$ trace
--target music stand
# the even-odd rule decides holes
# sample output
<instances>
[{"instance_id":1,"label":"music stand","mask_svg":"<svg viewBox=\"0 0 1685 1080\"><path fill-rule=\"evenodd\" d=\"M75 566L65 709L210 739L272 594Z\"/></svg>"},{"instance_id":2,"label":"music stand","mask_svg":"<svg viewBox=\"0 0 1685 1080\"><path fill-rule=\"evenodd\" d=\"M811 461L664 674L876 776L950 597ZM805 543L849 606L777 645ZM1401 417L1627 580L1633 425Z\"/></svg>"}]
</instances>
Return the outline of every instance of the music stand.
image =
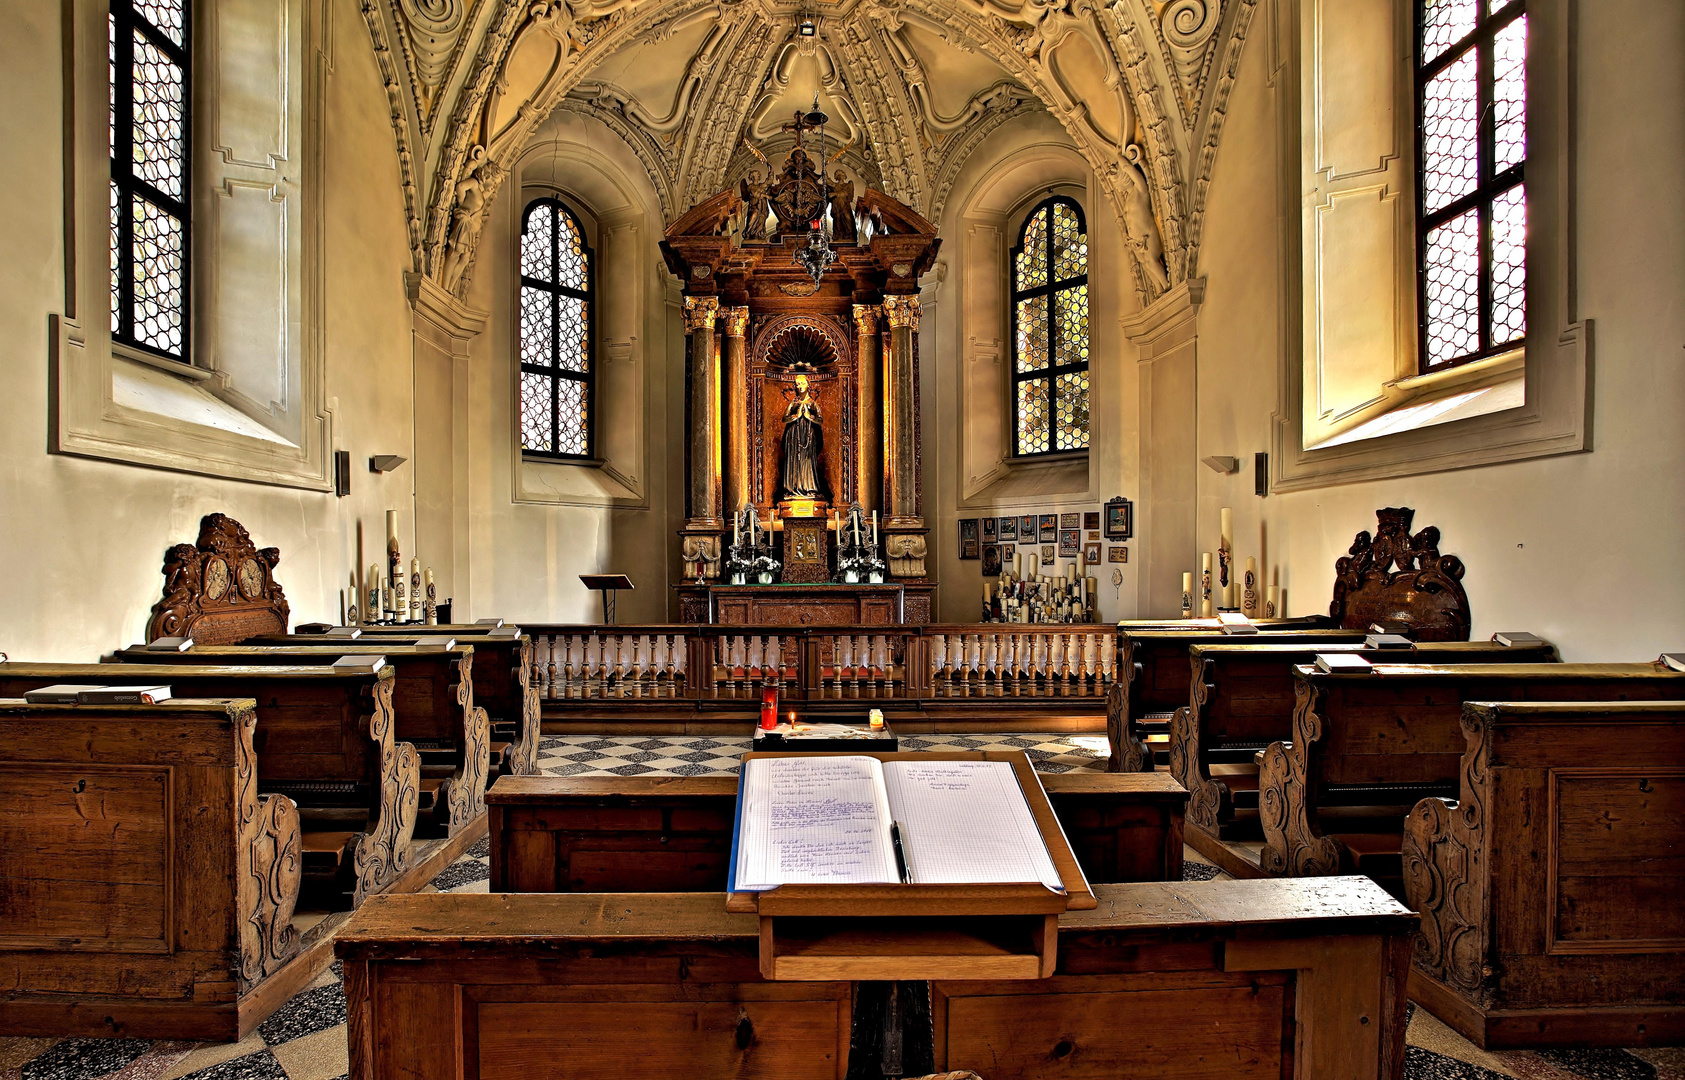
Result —
<instances>
[{"instance_id":1,"label":"music stand","mask_svg":"<svg viewBox=\"0 0 1685 1080\"><path fill-rule=\"evenodd\" d=\"M602 592L603 618L605 624L615 624L615 593L619 590L633 590L634 586L626 574L583 574L578 577L588 589Z\"/></svg>"}]
</instances>

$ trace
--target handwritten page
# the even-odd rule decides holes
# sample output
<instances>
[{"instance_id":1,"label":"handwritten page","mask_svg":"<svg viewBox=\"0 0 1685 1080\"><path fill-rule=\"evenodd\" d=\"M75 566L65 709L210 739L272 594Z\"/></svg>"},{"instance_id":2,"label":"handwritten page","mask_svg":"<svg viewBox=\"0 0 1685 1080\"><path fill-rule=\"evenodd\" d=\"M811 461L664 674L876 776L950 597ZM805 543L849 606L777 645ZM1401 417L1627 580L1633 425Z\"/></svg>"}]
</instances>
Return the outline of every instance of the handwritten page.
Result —
<instances>
[{"instance_id":1,"label":"handwritten page","mask_svg":"<svg viewBox=\"0 0 1685 1080\"><path fill-rule=\"evenodd\" d=\"M879 762L871 757L827 756L751 759L742 772L743 797L735 886L742 891L760 891L784 884L893 883L899 881L889 834L890 817Z\"/></svg>"},{"instance_id":2,"label":"handwritten page","mask_svg":"<svg viewBox=\"0 0 1685 1080\"><path fill-rule=\"evenodd\" d=\"M1010 762L1001 761L899 761L886 762L881 768L891 815L900 824L912 882L920 884L954 884L1040 882L1056 890L1064 884L1052 861Z\"/></svg>"}]
</instances>

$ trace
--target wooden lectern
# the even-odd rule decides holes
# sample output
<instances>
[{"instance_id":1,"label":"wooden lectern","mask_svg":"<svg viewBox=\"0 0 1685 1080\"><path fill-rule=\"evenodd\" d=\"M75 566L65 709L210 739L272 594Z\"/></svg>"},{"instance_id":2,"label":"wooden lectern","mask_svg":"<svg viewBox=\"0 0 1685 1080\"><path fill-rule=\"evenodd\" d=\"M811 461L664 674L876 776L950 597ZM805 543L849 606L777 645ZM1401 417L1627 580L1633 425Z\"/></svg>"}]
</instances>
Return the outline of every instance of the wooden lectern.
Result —
<instances>
[{"instance_id":1,"label":"wooden lectern","mask_svg":"<svg viewBox=\"0 0 1685 1080\"><path fill-rule=\"evenodd\" d=\"M1059 915L1066 911L1094 909L1097 903L1031 763L1022 751L859 753L883 761L1009 761L1064 888L1056 892L1039 882L984 884L862 884L784 885L765 891L727 893L727 912L758 914L760 930L759 966L763 977L773 981L1038 979L1052 977L1056 963ZM776 753L748 753L743 758L808 756Z\"/></svg>"}]
</instances>

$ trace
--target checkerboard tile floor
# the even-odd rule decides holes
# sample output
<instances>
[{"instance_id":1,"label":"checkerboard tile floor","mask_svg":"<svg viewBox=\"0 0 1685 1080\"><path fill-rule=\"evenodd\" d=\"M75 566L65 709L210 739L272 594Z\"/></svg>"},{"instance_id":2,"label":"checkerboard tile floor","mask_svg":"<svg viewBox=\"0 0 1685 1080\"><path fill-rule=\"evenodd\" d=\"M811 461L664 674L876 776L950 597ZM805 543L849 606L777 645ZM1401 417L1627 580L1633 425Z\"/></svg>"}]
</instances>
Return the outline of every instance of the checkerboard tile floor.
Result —
<instances>
[{"instance_id":1,"label":"checkerboard tile floor","mask_svg":"<svg viewBox=\"0 0 1685 1080\"><path fill-rule=\"evenodd\" d=\"M337 962L242 1041L230 1045L124 1039L15 1038L0 1030L0 1080L347 1080L348 1062L345 1000ZM1481 1052L1426 1012L1411 1006L1405 1080L1685 1080L1685 1048ZM738 755L750 748L748 738L567 736L546 738L540 746L540 765L547 774L560 776L737 773ZM1103 768L1108 751L1105 737L1020 735L901 737L902 749L1022 749L1044 773ZM489 875L489 845L483 839L433 879L428 891L486 892ZM1199 881L1221 876L1217 868L1199 860L1190 849L1186 854L1184 878Z\"/></svg>"}]
</instances>

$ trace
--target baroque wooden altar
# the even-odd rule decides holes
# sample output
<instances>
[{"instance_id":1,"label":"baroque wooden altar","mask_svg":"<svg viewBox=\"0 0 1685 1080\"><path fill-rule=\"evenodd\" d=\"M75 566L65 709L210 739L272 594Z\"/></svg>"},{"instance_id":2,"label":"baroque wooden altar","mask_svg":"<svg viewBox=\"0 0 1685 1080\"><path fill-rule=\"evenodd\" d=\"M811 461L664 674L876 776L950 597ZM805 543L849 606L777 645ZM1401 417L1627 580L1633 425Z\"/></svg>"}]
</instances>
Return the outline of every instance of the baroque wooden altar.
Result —
<instances>
[{"instance_id":1,"label":"baroque wooden altar","mask_svg":"<svg viewBox=\"0 0 1685 1080\"><path fill-rule=\"evenodd\" d=\"M935 585L927 582L872 584L795 584L735 586L693 583L677 586L681 623L772 626L834 626L925 625L931 621Z\"/></svg>"},{"instance_id":2,"label":"baroque wooden altar","mask_svg":"<svg viewBox=\"0 0 1685 1080\"><path fill-rule=\"evenodd\" d=\"M931 267L940 244L935 226L905 205L873 189L854 197L851 184L823 191L812 159L803 150L799 139L777 175L734 186L698 203L668 227L661 247L668 267L684 283L687 367L686 523L679 533L687 579L699 586L718 579L731 539L731 516L749 503L761 518L810 519L856 503L881 517L884 556L894 581L926 583L926 526L922 515L918 394L919 277ZM817 404L821 439L818 498L790 499L780 489L781 436L799 375ZM817 282L793 258L828 211L835 261Z\"/></svg>"}]
</instances>

